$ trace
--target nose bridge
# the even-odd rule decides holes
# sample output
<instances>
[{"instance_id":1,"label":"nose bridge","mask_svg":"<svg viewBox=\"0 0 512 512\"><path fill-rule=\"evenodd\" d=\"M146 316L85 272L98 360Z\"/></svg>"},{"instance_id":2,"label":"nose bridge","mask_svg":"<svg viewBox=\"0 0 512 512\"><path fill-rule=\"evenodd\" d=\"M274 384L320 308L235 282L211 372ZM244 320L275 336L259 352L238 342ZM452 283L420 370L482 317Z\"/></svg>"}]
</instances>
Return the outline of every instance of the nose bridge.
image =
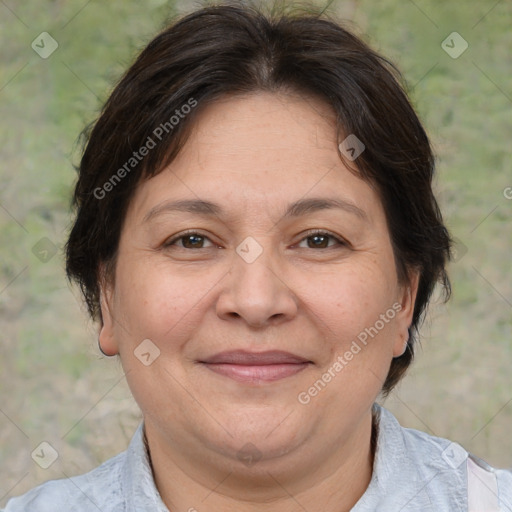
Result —
<instances>
[{"instance_id":1,"label":"nose bridge","mask_svg":"<svg viewBox=\"0 0 512 512\"><path fill-rule=\"evenodd\" d=\"M292 291L280 276L277 250L269 245L272 237L262 237L258 239L248 236L236 248L233 254L230 276L227 285L219 299L218 310L219 315L243 317L248 323L262 325L277 318L289 317L295 313L296 305Z\"/></svg>"},{"instance_id":2,"label":"nose bridge","mask_svg":"<svg viewBox=\"0 0 512 512\"><path fill-rule=\"evenodd\" d=\"M276 285L275 280L278 280L276 273L277 267L276 261L277 255L275 250L270 244L270 236L264 240L261 236L259 241L250 236L245 239L236 247L233 264L233 269L236 276L235 283L244 286L249 286L255 291L263 293L271 291Z\"/></svg>"}]
</instances>

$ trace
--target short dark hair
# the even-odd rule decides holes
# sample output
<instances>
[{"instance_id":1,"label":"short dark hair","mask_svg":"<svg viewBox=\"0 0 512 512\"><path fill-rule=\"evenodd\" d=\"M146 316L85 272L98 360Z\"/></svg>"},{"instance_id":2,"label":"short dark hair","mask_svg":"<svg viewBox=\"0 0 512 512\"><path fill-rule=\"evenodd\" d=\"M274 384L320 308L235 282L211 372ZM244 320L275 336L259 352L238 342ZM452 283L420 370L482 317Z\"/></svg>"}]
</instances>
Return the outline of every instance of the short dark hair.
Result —
<instances>
[{"instance_id":1,"label":"short dark hair","mask_svg":"<svg viewBox=\"0 0 512 512\"><path fill-rule=\"evenodd\" d=\"M382 391L386 395L401 378L412 361L418 329L436 283L441 283L447 300L451 291L445 267L450 257L451 241L432 190L434 158L428 138L405 92L404 81L396 68L340 24L315 8L303 13L285 7L266 13L252 5L224 3L201 8L177 20L149 43L121 79L104 106L97 121L84 131L84 149L72 202L77 214L66 245L66 271L69 279L79 283L92 319L102 321L99 301L101 276L100 263L106 269L104 277L113 281L121 230L129 203L139 183L161 172L176 156L185 143L200 109L224 96L246 94L261 91L289 91L322 98L337 115L339 137L355 134L365 147L352 171L377 189L385 210L399 278L402 283L407 283L413 269L421 273L407 350L402 356L394 358ZM143 157L138 150L151 144L156 143ZM177 124L171 119L180 116Z\"/></svg>"}]
</instances>

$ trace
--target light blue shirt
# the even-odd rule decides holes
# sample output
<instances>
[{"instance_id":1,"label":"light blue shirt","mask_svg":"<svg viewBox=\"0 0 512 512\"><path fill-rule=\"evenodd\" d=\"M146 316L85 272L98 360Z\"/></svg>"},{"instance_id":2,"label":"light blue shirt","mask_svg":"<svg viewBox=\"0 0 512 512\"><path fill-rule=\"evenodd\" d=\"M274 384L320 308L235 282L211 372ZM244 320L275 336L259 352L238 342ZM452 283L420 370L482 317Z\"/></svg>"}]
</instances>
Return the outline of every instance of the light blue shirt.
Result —
<instances>
[{"instance_id":1,"label":"light blue shirt","mask_svg":"<svg viewBox=\"0 0 512 512\"><path fill-rule=\"evenodd\" d=\"M512 512L512 470L495 470L479 459L470 455L458 444L415 430L401 427L393 414L376 404L374 410L378 424L377 446L372 477L368 489L353 508L351 512ZM33 489L21 497L13 498L8 502L4 512L144 512L169 512L160 497L155 485L144 441L143 423L135 433L127 450L104 463L87 474L67 479L49 481Z\"/></svg>"}]
</instances>

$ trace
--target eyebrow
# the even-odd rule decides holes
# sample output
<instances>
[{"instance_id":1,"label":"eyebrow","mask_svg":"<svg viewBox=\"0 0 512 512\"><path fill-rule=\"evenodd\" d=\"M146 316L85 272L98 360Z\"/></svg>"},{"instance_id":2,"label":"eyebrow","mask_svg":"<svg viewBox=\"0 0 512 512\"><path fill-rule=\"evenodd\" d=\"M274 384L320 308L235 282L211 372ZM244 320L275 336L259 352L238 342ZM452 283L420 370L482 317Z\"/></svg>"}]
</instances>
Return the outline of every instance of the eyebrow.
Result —
<instances>
[{"instance_id":1,"label":"eyebrow","mask_svg":"<svg viewBox=\"0 0 512 512\"><path fill-rule=\"evenodd\" d=\"M304 216L318 211L330 209L340 209L357 216L362 220L369 221L366 212L351 202L344 199L336 198L309 198L299 200L290 204L282 218L290 218ZM214 216L221 217L224 213L224 209L219 205L209 201L203 200L178 200L174 201L165 201L150 209L143 219L143 224L149 221L153 218L163 213L182 212L192 213L205 216Z\"/></svg>"}]
</instances>

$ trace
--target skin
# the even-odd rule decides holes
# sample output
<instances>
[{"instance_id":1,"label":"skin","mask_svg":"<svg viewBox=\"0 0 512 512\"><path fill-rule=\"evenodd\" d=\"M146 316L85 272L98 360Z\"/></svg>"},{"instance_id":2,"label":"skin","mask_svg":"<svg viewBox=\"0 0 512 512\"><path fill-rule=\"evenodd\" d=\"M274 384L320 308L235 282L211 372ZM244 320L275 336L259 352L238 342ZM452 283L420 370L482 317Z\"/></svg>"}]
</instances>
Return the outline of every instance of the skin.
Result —
<instances>
[{"instance_id":1,"label":"skin","mask_svg":"<svg viewBox=\"0 0 512 512\"><path fill-rule=\"evenodd\" d=\"M371 408L385 380L392 358L404 353L417 290L417 274L405 285L399 284L383 206L375 190L348 170L339 158L333 112L319 99L264 92L218 100L200 111L194 132L175 161L167 169L139 186L131 202L122 231L114 283L102 285L102 324L99 342L106 353L120 355L129 385L142 411L157 487L167 507L174 512L191 510L287 512L309 510L338 512L350 510L366 490L372 476ZM300 373L271 383L245 384L217 374L197 362L229 348L256 351L285 350L313 361ZM296 398L314 384L346 352L357 335L374 324L393 304L400 304L400 312L306 405ZM344 209L323 209L292 218L283 215L290 203L310 197L343 199L363 211L361 216ZM219 204L225 212L216 216L174 211L160 212L144 223L147 212L166 201L179 199L206 200ZM145 367L133 352L144 339L150 339L161 352L151 365ZM247 236L256 240L263 252L250 264L235 251ZM258 461L248 464L236 456L250 443ZM189 228L204 238L182 238L165 247L166 242ZM309 236L310 229L327 230L340 239Z\"/></svg>"}]
</instances>

